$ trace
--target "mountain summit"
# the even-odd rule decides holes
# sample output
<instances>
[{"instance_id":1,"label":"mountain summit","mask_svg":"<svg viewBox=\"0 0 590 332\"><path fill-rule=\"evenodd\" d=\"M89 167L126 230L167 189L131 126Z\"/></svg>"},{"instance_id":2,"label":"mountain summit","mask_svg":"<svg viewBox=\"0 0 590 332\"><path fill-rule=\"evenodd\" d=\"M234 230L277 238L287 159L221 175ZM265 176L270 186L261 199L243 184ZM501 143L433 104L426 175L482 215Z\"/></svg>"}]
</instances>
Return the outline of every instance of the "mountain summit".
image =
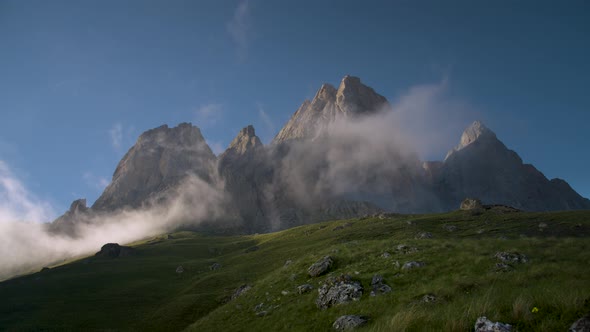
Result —
<instances>
[{"instance_id":1,"label":"mountain summit","mask_svg":"<svg viewBox=\"0 0 590 332\"><path fill-rule=\"evenodd\" d=\"M166 125L147 131L141 134L134 146L128 151L119 163L115 171L111 182L91 208L96 211L111 211L126 207L136 208L147 202L166 190L174 187L189 174L193 174L208 182L211 178L211 171L215 166L216 158L203 137L198 127L188 123L181 123L176 127L170 128Z\"/></svg>"},{"instance_id":2,"label":"mountain summit","mask_svg":"<svg viewBox=\"0 0 590 332\"><path fill-rule=\"evenodd\" d=\"M323 134L335 121L359 116L374 113L384 109L390 109L390 106L386 98L378 94L371 88L363 84L359 78L347 75L342 80L338 88L326 83L322 85L311 102L306 99L303 103L277 135L272 142L277 143L294 139L313 138Z\"/></svg>"}]
</instances>

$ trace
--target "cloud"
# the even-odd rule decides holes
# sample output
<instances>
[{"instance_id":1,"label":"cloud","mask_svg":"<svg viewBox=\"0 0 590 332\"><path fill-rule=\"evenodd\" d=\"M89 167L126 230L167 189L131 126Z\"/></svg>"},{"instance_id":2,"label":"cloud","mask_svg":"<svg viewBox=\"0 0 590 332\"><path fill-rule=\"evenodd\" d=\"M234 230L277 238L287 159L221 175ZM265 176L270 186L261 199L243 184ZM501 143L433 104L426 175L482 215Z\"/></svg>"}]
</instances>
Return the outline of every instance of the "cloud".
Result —
<instances>
[{"instance_id":1,"label":"cloud","mask_svg":"<svg viewBox=\"0 0 590 332\"><path fill-rule=\"evenodd\" d=\"M10 168L4 161L0 160L0 224L12 222L24 221L38 223L52 221L55 217L55 213L53 207L47 202L42 201L29 192L22 182L13 174Z\"/></svg>"},{"instance_id":2,"label":"cloud","mask_svg":"<svg viewBox=\"0 0 590 332\"><path fill-rule=\"evenodd\" d=\"M69 224L61 224L72 229L77 236L71 236L59 232L59 227L50 229L47 224L24 221L18 221L10 216L0 219L7 222L0 222L0 252L10 254L0 256L0 280L19 274L38 270L43 266L58 264L68 259L94 253L103 245L111 242L124 244L173 230L181 226L194 226L205 221L214 220L224 213L222 206L224 201L223 184L219 181L206 182L197 176L188 176L180 186L158 198L162 203L146 208L80 216ZM36 206L39 202L24 200L11 215L23 215L17 220L45 220ZM20 189L9 184L9 194L20 198ZM0 214L5 215L4 202Z\"/></svg>"},{"instance_id":3,"label":"cloud","mask_svg":"<svg viewBox=\"0 0 590 332\"><path fill-rule=\"evenodd\" d=\"M82 176L87 185L93 189L98 190L103 190L110 182L107 177L99 176L95 175L93 172L87 171L88 172L84 172Z\"/></svg>"},{"instance_id":4,"label":"cloud","mask_svg":"<svg viewBox=\"0 0 590 332\"><path fill-rule=\"evenodd\" d=\"M116 151L120 151L120 150L122 146L123 136L123 131L122 124L120 123L115 123L109 131L109 135L111 140L111 143L113 147Z\"/></svg>"},{"instance_id":5,"label":"cloud","mask_svg":"<svg viewBox=\"0 0 590 332\"><path fill-rule=\"evenodd\" d=\"M225 151L225 147L222 141L212 141L206 140L207 143L213 152L214 154L218 155L224 152Z\"/></svg>"},{"instance_id":6,"label":"cloud","mask_svg":"<svg viewBox=\"0 0 590 332\"><path fill-rule=\"evenodd\" d=\"M250 40L251 20L249 0L241 0L235 10L232 18L226 25L227 30L236 45L239 58L242 60L246 57Z\"/></svg>"},{"instance_id":7,"label":"cloud","mask_svg":"<svg viewBox=\"0 0 590 332\"><path fill-rule=\"evenodd\" d=\"M223 106L220 104L214 103L210 103L200 107L195 111L197 119L198 126L202 128L209 126L215 125L222 117L223 113Z\"/></svg>"},{"instance_id":8,"label":"cloud","mask_svg":"<svg viewBox=\"0 0 590 332\"><path fill-rule=\"evenodd\" d=\"M265 130L268 134L268 136L272 136L272 135L276 134L276 126L270 117L266 112L263 107L259 102L257 105L258 111L258 115L265 127Z\"/></svg>"}]
</instances>

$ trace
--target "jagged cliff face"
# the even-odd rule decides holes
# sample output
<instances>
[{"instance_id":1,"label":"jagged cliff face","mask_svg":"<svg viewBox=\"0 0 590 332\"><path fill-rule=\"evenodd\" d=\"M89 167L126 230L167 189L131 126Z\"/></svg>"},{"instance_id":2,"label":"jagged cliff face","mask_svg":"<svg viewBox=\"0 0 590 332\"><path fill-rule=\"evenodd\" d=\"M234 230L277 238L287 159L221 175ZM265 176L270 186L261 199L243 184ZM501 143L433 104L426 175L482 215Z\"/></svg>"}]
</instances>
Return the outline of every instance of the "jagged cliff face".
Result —
<instances>
[{"instance_id":1,"label":"jagged cliff face","mask_svg":"<svg viewBox=\"0 0 590 332\"><path fill-rule=\"evenodd\" d=\"M135 144L126 154L117 166L111 182L91 208L95 211L112 211L126 207L137 208L153 199L159 199L158 195L170 188L177 186L180 181L188 175L195 175L208 182L212 181L216 158L206 142L198 128L188 123L183 123L171 129L166 125L147 131L141 135Z\"/></svg>"},{"instance_id":2,"label":"jagged cliff face","mask_svg":"<svg viewBox=\"0 0 590 332\"><path fill-rule=\"evenodd\" d=\"M329 130L330 125L339 120L343 120L378 112L384 110L389 110L390 106L385 97L378 94L371 88L361 83L359 78L351 76L345 76L342 80L338 89L329 84L325 84L320 88L311 102L306 100L273 140L274 144L295 139L312 139L321 135Z\"/></svg>"}]
</instances>

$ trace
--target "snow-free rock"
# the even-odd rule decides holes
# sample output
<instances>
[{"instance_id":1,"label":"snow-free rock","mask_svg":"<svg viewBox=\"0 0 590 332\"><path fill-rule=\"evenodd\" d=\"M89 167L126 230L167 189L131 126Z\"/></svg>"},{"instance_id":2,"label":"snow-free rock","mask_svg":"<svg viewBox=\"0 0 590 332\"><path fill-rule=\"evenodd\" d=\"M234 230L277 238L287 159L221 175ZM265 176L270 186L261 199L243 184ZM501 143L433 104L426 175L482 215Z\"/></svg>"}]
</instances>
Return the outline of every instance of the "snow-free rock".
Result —
<instances>
[{"instance_id":1,"label":"snow-free rock","mask_svg":"<svg viewBox=\"0 0 590 332\"><path fill-rule=\"evenodd\" d=\"M308 272L309 276L314 277L320 276L321 275L325 273L332 267L333 263L333 259L329 256L325 256L313 264L308 268Z\"/></svg>"},{"instance_id":2,"label":"snow-free rock","mask_svg":"<svg viewBox=\"0 0 590 332\"><path fill-rule=\"evenodd\" d=\"M317 307L321 309L326 309L332 306L359 300L362 296L363 292L363 288L360 282L352 280L351 276L347 275L342 275L338 277L331 277L327 278L323 285L318 290L318 297L316 300Z\"/></svg>"},{"instance_id":3,"label":"snow-free rock","mask_svg":"<svg viewBox=\"0 0 590 332\"><path fill-rule=\"evenodd\" d=\"M345 315L339 317L333 324L334 330L341 331L345 331L352 330L360 326L364 325L368 322L368 318L366 316L352 315Z\"/></svg>"}]
</instances>

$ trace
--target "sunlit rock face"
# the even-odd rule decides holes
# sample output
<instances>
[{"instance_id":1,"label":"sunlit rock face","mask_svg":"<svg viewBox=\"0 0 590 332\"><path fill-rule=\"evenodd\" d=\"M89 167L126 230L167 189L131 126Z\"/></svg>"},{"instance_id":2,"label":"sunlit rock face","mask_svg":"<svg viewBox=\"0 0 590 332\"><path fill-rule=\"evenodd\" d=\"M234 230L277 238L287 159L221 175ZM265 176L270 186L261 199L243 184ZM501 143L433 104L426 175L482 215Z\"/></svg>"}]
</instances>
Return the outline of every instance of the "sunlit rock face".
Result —
<instances>
[{"instance_id":1,"label":"sunlit rock face","mask_svg":"<svg viewBox=\"0 0 590 332\"><path fill-rule=\"evenodd\" d=\"M136 208L147 202L157 194L177 185L188 175L195 175L206 181L211 181L216 160L215 156L205 141L199 129L189 123L182 123L176 127L170 128L166 125L144 132L133 146L120 161L115 171L111 182L93 205L92 209L98 211L110 211L126 207Z\"/></svg>"}]
</instances>

